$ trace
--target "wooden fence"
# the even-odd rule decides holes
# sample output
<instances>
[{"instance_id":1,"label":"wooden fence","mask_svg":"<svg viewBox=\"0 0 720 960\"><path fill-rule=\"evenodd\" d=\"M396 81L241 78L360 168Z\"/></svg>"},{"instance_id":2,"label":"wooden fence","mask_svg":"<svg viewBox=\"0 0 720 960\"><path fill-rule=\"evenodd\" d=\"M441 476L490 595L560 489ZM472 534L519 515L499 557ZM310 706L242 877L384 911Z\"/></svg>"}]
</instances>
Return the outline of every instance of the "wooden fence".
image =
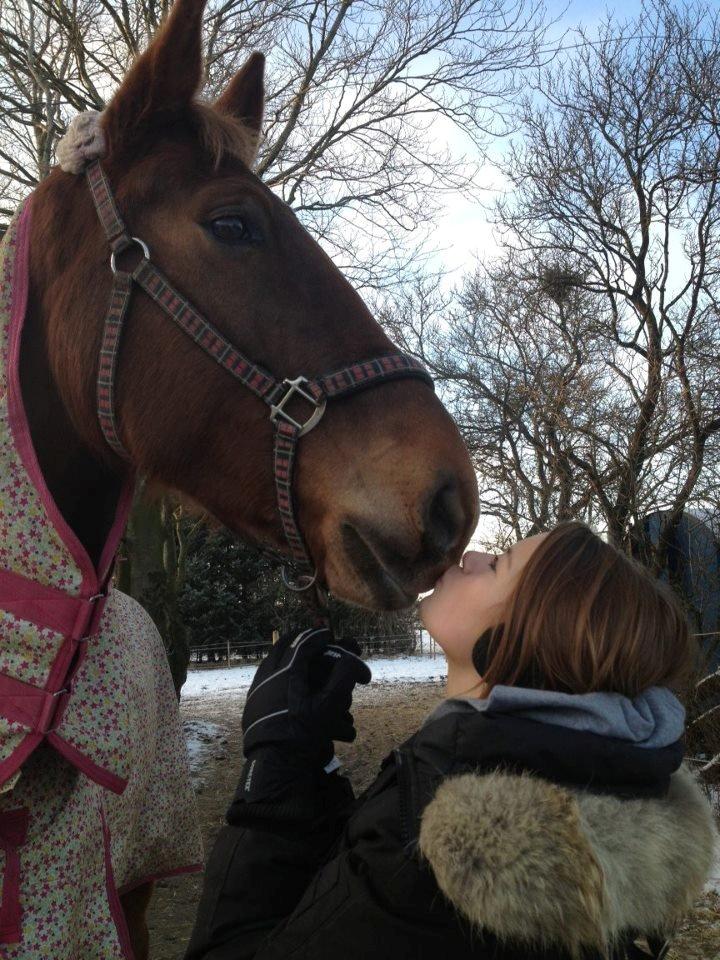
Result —
<instances>
[{"instance_id":1,"label":"wooden fence","mask_svg":"<svg viewBox=\"0 0 720 960\"><path fill-rule=\"evenodd\" d=\"M354 638L359 644L364 656L391 655L440 656L441 651L425 631L418 631L402 635L376 635ZM274 640L268 639L263 641L239 642L228 642L204 646L190 646L190 665L242 663L259 661L271 647Z\"/></svg>"}]
</instances>

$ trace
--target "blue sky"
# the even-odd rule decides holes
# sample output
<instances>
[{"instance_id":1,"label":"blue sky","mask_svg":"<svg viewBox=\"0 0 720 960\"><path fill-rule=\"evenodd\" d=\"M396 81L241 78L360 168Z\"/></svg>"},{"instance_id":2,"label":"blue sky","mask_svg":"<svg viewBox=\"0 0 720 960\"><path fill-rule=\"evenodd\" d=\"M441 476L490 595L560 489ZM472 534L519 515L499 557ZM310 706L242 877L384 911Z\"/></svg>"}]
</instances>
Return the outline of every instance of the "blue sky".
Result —
<instances>
[{"instance_id":1,"label":"blue sky","mask_svg":"<svg viewBox=\"0 0 720 960\"><path fill-rule=\"evenodd\" d=\"M496 169L489 165L480 172L483 203L467 198L459 193L445 195L443 211L433 232L433 240L437 251L432 261L444 270L450 283L458 282L464 272L471 270L477 259L490 257L498 250L488 207L503 185ZM603 19L608 11L621 20L635 17L641 9L641 0L625 0L621 3L602 2L591 0L546 0L550 17L561 17L553 32L555 37L580 25L590 31ZM465 148L461 139L448 129L445 133L448 143L461 151ZM502 154L502 145L497 143L492 151L499 159ZM572 44L572 38L568 36L565 43Z\"/></svg>"},{"instance_id":2,"label":"blue sky","mask_svg":"<svg viewBox=\"0 0 720 960\"><path fill-rule=\"evenodd\" d=\"M573 27L579 24L588 27L602 19L608 11L623 19L635 16L641 8L641 0L625 0L621 3L617 2L597 2L597 0L570 0L569 4L562 0L546 0L550 16L557 16L567 7L567 11L561 21L567 27Z\"/></svg>"}]
</instances>

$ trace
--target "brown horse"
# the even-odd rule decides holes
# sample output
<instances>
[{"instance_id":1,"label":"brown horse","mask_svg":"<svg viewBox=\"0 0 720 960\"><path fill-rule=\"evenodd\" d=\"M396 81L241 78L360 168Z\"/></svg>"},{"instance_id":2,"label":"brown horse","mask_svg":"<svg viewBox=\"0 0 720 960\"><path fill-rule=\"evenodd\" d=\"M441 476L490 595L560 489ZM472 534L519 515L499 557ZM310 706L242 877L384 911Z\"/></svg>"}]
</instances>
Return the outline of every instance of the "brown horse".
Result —
<instances>
[{"instance_id":1,"label":"brown horse","mask_svg":"<svg viewBox=\"0 0 720 960\"><path fill-rule=\"evenodd\" d=\"M263 58L254 55L212 106L194 100L201 78L201 0L179 0L162 31L135 64L104 114L108 153L104 164L129 228L148 242L155 260L182 291L246 354L277 375L317 374L392 350L392 344L356 293L293 215L250 171L263 110ZM329 407L323 423L301 444L297 491L300 525L320 573L335 595L373 608L406 606L458 555L476 521L476 481L459 433L441 404L422 383L405 380L352 396ZM33 436L42 469L66 519L93 557L104 542L125 464L110 452L98 428L94 391L102 320L111 288L106 245L84 179L54 171L37 190L31 245L31 300L22 353L22 379ZM146 296L137 295L123 342L117 387L122 437L135 468L193 497L231 529L250 539L282 545L270 474L271 434L264 406L192 345ZM217 221L226 213L243 221L250 241L236 245L218 238Z\"/></svg>"},{"instance_id":2,"label":"brown horse","mask_svg":"<svg viewBox=\"0 0 720 960\"><path fill-rule=\"evenodd\" d=\"M288 208L251 173L263 111L263 57L254 54L214 104L200 102L202 0L178 0L163 29L131 69L103 116L107 153L102 163L130 231L148 242L155 263L232 343L277 377L320 374L395 349L364 303ZM272 479L272 432L263 403L237 383L173 325L148 296L136 292L123 336L117 382L117 409L122 442L133 462L129 465L109 449L97 422L95 387L102 326L111 284L107 245L84 178L54 171L36 191L30 245L30 292L21 352L21 382L32 439L45 480L62 514L95 563L109 534L122 484L131 469L187 494L240 536L284 550ZM387 383L329 404L323 422L300 443L296 487L299 523L321 580L339 597L372 608L407 607L461 553L477 518L475 477L456 427L426 383L408 379ZM142 955L142 892L136 892L133 919L138 955Z\"/></svg>"}]
</instances>

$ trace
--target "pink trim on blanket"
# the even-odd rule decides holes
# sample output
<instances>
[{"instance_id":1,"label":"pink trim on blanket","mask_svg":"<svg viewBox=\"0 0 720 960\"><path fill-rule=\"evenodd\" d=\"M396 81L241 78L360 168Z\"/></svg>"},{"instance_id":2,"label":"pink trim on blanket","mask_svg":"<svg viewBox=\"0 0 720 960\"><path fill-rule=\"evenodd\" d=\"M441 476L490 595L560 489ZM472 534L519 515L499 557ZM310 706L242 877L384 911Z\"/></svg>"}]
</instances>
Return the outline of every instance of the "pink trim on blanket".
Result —
<instances>
[{"instance_id":1,"label":"pink trim on blanket","mask_svg":"<svg viewBox=\"0 0 720 960\"><path fill-rule=\"evenodd\" d=\"M15 750L0 763L0 784L4 783L12 777L45 738L42 734L29 733L21 742Z\"/></svg>"},{"instance_id":2,"label":"pink trim on blanket","mask_svg":"<svg viewBox=\"0 0 720 960\"><path fill-rule=\"evenodd\" d=\"M0 609L8 612L17 618L29 621L42 628L50 629L66 636L80 637L84 635L92 617L97 614L95 604L91 600L74 597L58 589L40 584L12 571L0 570Z\"/></svg>"},{"instance_id":3,"label":"pink trim on blanket","mask_svg":"<svg viewBox=\"0 0 720 960\"><path fill-rule=\"evenodd\" d=\"M79 639L72 637L68 637L59 649L47 679L45 687L48 691L53 692L68 686L69 677L69 673L74 657L80 646Z\"/></svg>"},{"instance_id":4,"label":"pink trim on blanket","mask_svg":"<svg viewBox=\"0 0 720 960\"><path fill-rule=\"evenodd\" d=\"M114 522L102 553L99 572L95 570L89 555L62 515L46 483L33 445L21 391L20 378L20 351L27 304L29 281L29 249L32 201L32 196L27 199L18 222L9 335L8 404L9 423L20 456L27 472L37 490L49 518L70 552L82 575L82 595L89 597L102 590L103 580L110 568L131 505L133 482L129 476L119 499Z\"/></svg>"},{"instance_id":5,"label":"pink trim on blanket","mask_svg":"<svg viewBox=\"0 0 720 960\"><path fill-rule=\"evenodd\" d=\"M87 643L71 635L65 641L56 658L43 689L6 675L0 674L0 716L24 726L28 729L28 734L11 755L0 764L0 784L10 778L46 736L49 743L74 766L98 784L119 794L124 791L128 781L95 763L56 732L60 726L71 695L74 679L83 662L87 652ZM93 629L102 612L103 600L88 606L88 602L66 597L68 601L72 600L77 611L72 632L83 634L86 628Z\"/></svg>"},{"instance_id":6,"label":"pink trim on blanket","mask_svg":"<svg viewBox=\"0 0 720 960\"><path fill-rule=\"evenodd\" d=\"M14 268L11 312L8 381L9 392L8 401L9 423L15 439L16 446L27 472L35 486L51 521L71 553L82 574L84 592L97 590L97 578L88 554L64 519L46 485L33 445L21 391L19 365L20 350L27 305L29 281L29 245L33 196L30 196L25 203L18 225Z\"/></svg>"},{"instance_id":7,"label":"pink trim on blanket","mask_svg":"<svg viewBox=\"0 0 720 960\"><path fill-rule=\"evenodd\" d=\"M0 715L11 721L23 724L29 731L15 750L0 763L0 783L4 783L16 772L44 739L74 766L99 785L120 795L127 786L127 780L97 764L61 736L56 729L60 723L69 698L69 692L54 698L49 692L0 674ZM48 729L51 723L54 728Z\"/></svg>"},{"instance_id":8,"label":"pink trim on blanket","mask_svg":"<svg viewBox=\"0 0 720 960\"><path fill-rule=\"evenodd\" d=\"M51 731L45 736L48 742L75 767L99 785L117 794L122 794L127 785L127 780L96 764L70 743L62 738L56 731Z\"/></svg>"},{"instance_id":9,"label":"pink trim on blanket","mask_svg":"<svg viewBox=\"0 0 720 960\"><path fill-rule=\"evenodd\" d=\"M61 698L66 696L64 689L52 690L41 688L4 674L0 674L0 715L9 721L21 724L33 732L45 734L57 723L57 712Z\"/></svg>"},{"instance_id":10,"label":"pink trim on blanket","mask_svg":"<svg viewBox=\"0 0 720 960\"><path fill-rule=\"evenodd\" d=\"M135 955L132 946L126 918L119 896L118 890L115 883L111 855L110 834L102 804L100 804L100 812L103 835L106 878L106 888L109 907L116 927L120 944L126 960L135 960Z\"/></svg>"},{"instance_id":11,"label":"pink trim on blanket","mask_svg":"<svg viewBox=\"0 0 720 960\"><path fill-rule=\"evenodd\" d=\"M158 873L145 877L139 881L130 883L119 888L118 892L121 897L134 890L148 883L181 875L186 874L202 872L204 869L204 863L193 864L158 872Z\"/></svg>"},{"instance_id":12,"label":"pink trim on blanket","mask_svg":"<svg viewBox=\"0 0 720 960\"><path fill-rule=\"evenodd\" d=\"M18 850L26 841L29 818L29 811L26 807L0 813L0 846L5 854L5 864L3 880L2 901L0 908L0 944L19 943L22 936L22 912L19 895L20 889L20 864Z\"/></svg>"},{"instance_id":13,"label":"pink trim on blanket","mask_svg":"<svg viewBox=\"0 0 720 960\"><path fill-rule=\"evenodd\" d=\"M50 689L57 690L65 690L67 694L57 697L60 701L55 712L52 729L57 729L61 726L66 709L73 691L76 676L83 664L88 650L88 641L79 641L69 640L72 655L61 680L55 681L57 685ZM62 658L58 657L55 664ZM51 678L54 676L51 671Z\"/></svg>"}]
</instances>

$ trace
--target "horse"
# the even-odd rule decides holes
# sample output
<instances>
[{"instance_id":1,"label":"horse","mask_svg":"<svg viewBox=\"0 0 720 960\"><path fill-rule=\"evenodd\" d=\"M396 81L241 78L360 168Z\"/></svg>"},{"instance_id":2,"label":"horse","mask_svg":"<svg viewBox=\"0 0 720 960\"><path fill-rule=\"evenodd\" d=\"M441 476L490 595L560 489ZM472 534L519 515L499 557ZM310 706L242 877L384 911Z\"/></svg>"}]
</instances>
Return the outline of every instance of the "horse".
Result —
<instances>
[{"instance_id":1,"label":"horse","mask_svg":"<svg viewBox=\"0 0 720 960\"><path fill-rule=\"evenodd\" d=\"M132 66L101 116L104 151L96 169L126 233L113 250L88 178L56 168L36 189L11 228L0 279L0 313L3 317L0 398L0 731L0 856L4 857L0 936L4 957L11 958L147 957L146 910L155 877L201 866L175 698L157 631L141 608L111 587L112 565L139 473L184 495L244 539L312 559L312 577L338 597L373 610L405 608L460 556L477 520L476 478L458 429L416 366L402 358L364 302L294 215L251 171L260 141L264 99L264 58L253 53L214 102L201 101L203 0L177 0L161 29ZM181 328L146 285L123 301L124 323L113 349L111 403L97 411L116 271L130 277L148 257L226 347L237 348L233 368ZM294 476L281 456L282 430L292 436ZM328 371L342 371L352 388L332 391ZM267 376L272 403L256 387ZM274 433L267 407L282 424Z\"/></svg>"}]
</instances>

